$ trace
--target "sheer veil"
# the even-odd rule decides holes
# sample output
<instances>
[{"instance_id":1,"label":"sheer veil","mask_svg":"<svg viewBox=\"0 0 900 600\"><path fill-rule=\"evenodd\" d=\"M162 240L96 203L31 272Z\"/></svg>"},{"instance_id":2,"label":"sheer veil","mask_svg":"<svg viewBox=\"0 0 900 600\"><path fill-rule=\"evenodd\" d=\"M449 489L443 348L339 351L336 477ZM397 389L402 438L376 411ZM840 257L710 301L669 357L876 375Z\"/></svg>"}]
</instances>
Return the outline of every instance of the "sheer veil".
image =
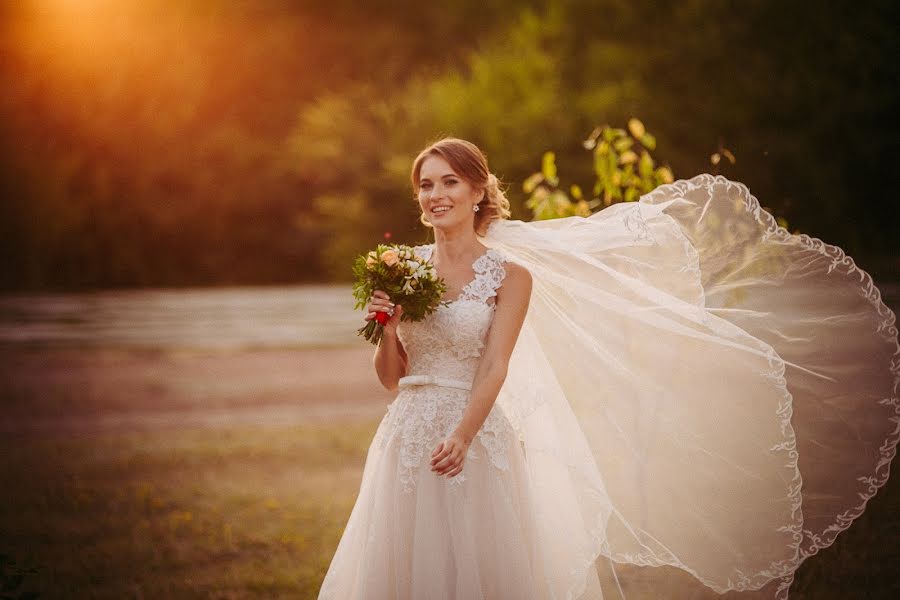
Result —
<instances>
[{"instance_id":1,"label":"sheer veil","mask_svg":"<svg viewBox=\"0 0 900 600\"><path fill-rule=\"evenodd\" d=\"M537 222L494 221L483 241L530 270L534 278L531 304L497 402L517 428L529 468L532 497L554 568L571 575L559 598L599 597L601 593L633 598L663 581L674 598L677 589L785 598L798 564L829 544L861 514L868 499L886 482L900 433L900 352L894 313L884 305L872 279L839 248L780 228L744 186L721 177L704 175L660 187L635 202L615 204L593 215Z\"/></svg>"}]
</instances>

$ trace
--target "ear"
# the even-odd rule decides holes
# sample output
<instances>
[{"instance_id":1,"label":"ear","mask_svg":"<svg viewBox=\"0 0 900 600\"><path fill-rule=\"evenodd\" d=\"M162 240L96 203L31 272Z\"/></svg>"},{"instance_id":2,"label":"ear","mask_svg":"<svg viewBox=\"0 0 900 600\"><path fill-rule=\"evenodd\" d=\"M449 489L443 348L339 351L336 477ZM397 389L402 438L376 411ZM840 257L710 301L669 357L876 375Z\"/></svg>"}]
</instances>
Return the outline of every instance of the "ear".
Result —
<instances>
[{"instance_id":1,"label":"ear","mask_svg":"<svg viewBox=\"0 0 900 600\"><path fill-rule=\"evenodd\" d=\"M482 201L485 197L487 188L485 187L473 187L474 191L473 204L477 204Z\"/></svg>"}]
</instances>

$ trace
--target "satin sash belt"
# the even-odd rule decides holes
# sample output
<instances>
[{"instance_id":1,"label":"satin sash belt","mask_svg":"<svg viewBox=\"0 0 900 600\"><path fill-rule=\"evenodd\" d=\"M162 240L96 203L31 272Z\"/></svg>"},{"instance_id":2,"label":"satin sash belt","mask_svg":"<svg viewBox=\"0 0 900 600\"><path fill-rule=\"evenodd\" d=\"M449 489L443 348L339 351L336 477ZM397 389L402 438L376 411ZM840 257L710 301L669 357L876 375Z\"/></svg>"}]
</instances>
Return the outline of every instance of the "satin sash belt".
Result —
<instances>
[{"instance_id":1,"label":"satin sash belt","mask_svg":"<svg viewBox=\"0 0 900 600\"><path fill-rule=\"evenodd\" d=\"M466 391L471 390L471 384L464 381L436 376L428 375L412 375L400 378L397 386L402 387L408 385L433 385L452 388L461 389Z\"/></svg>"}]
</instances>

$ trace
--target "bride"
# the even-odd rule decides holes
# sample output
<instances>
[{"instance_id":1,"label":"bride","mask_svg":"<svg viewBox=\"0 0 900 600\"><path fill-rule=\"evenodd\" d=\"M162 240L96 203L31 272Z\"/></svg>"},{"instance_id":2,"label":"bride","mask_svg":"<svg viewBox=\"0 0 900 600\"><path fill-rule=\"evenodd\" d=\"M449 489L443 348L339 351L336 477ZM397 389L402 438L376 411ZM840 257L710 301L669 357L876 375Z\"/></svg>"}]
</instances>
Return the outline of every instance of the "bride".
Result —
<instances>
[{"instance_id":1,"label":"bride","mask_svg":"<svg viewBox=\"0 0 900 600\"><path fill-rule=\"evenodd\" d=\"M398 392L377 429L368 452L358 497L318 596L345 599L704 598L730 592L736 597L786 598L797 567L851 525L887 478L900 433L900 354L894 317L871 280L840 248L780 228L743 185L707 175L659 187L636 202L615 204L591 216L527 223L509 220L509 205L479 148L466 141L448 137L424 149L412 164L412 181L426 226L433 229L435 243L415 247L447 283L446 304L420 322L400 321L404 310L380 290L372 296L367 321L380 310L391 315L373 361L381 384Z\"/></svg>"}]
</instances>

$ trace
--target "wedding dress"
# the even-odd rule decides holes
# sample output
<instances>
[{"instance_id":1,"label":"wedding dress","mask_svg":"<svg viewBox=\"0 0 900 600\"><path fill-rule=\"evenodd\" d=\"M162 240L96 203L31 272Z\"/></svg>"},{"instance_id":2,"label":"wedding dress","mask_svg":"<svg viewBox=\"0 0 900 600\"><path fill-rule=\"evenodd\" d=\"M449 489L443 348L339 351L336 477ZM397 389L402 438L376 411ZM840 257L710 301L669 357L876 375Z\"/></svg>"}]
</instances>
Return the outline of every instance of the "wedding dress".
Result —
<instances>
[{"instance_id":1,"label":"wedding dress","mask_svg":"<svg viewBox=\"0 0 900 600\"><path fill-rule=\"evenodd\" d=\"M731 592L729 597L786 598L797 567L848 527L887 479L900 434L900 356L895 315L884 305L872 279L839 248L780 228L743 185L723 178L704 175L660 187L635 202L615 204L593 215L537 222L495 221L482 241L490 249L474 262L475 277L456 300L418 323L401 322L397 332L409 356L409 372L376 431L366 460L359 495L320 592L320 598L500 598L708 598ZM528 268L534 281L529 308L496 404L470 446L462 474L449 479L430 472L430 453L461 419L509 260ZM427 258L433 246L416 247Z\"/></svg>"}]
</instances>

